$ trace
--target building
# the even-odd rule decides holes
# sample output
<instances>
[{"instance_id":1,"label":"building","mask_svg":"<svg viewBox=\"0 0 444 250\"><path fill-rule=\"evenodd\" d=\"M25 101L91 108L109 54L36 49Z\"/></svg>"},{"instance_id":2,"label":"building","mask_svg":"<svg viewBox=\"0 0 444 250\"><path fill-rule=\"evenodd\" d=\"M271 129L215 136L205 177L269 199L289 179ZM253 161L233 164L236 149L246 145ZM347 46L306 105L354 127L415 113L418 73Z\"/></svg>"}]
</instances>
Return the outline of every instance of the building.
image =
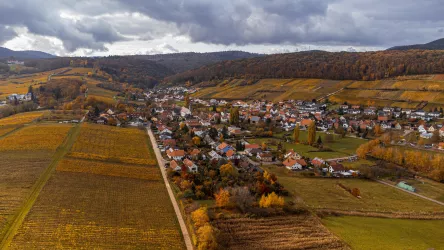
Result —
<instances>
[{"instance_id":1,"label":"building","mask_svg":"<svg viewBox=\"0 0 444 250\"><path fill-rule=\"evenodd\" d=\"M183 162L186 167L187 167L189 172L196 173L198 171L198 167L195 163L188 159L185 159Z\"/></svg>"},{"instance_id":2,"label":"building","mask_svg":"<svg viewBox=\"0 0 444 250\"><path fill-rule=\"evenodd\" d=\"M283 164L287 169L295 171L296 170L301 170L308 165L307 164L304 159L297 159L287 158L283 163Z\"/></svg>"},{"instance_id":3,"label":"building","mask_svg":"<svg viewBox=\"0 0 444 250\"><path fill-rule=\"evenodd\" d=\"M171 148L168 151L167 149L167 154L168 158L173 159L177 161L181 160L185 155L185 151L183 150L178 150Z\"/></svg>"},{"instance_id":4,"label":"building","mask_svg":"<svg viewBox=\"0 0 444 250\"><path fill-rule=\"evenodd\" d=\"M176 171L181 171L181 167L177 161L174 160L170 162L170 169L173 169L171 170L178 172Z\"/></svg>"},{"instance_id":5,"label":"building","mask_svg":"<svg viewBox=\"0 0 444 250\"><path fill-rule=\"evenodd\" d=\"M412 187L414 186L408 185L406 182L402 181L400 182L396 185L396 186L403 189L411 192L415 192L416 190L416 188Z\"/></svg>"}]
</instances>

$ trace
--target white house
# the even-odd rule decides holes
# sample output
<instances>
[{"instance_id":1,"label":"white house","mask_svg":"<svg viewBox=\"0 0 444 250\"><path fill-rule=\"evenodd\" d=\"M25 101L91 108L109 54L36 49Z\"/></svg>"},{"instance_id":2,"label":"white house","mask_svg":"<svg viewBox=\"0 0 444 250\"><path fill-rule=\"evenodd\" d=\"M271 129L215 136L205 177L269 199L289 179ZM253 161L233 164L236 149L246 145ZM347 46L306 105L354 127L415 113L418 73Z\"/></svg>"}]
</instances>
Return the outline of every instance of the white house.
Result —
<instances>
[{"instance_id":1,"label":"white house","mask_svg":"<svg viewBox=\"0 0 444 250\"><path fill-rule=\"evenodd\" d=\"M180 113L182 117L186 117L187 115L191 115L191 111L187 108L186 107L182 107L180 111Z\"/></svg>"},{"instance_id":2,"label":"white house","mask_svg":"<svg viewBox=\"0 0 444 250\"><path fill-rule=\"evenodd\" d=\"M183 162L188 169L189 173L190 172L196 173L198 171L198 167L195 163L188 159L185 159Z\"/></svg>"},{"instance_id":3,"label":"white house","mask_svg":"<svg viewBox=\"0 0 444 250\"><path fill-rule=\"evenodd\" d=\"M178 150L171 148L168 151L167 149L167 154L168 158L173 159L177 161L182 159L185 155L185 151L183 150Z\"/></svg>"}]
</instances>

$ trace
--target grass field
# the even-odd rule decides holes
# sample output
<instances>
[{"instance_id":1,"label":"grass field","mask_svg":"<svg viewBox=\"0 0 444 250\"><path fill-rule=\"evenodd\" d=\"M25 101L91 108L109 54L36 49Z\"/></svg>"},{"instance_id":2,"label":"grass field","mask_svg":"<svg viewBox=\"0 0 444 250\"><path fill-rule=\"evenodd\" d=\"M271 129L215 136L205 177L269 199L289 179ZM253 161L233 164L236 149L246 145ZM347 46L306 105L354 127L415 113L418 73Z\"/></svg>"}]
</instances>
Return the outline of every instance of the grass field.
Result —
<instances>
[{"instance_id":1,"label":"grass field","mask_svg":"<svg viewBox=\"0 0 444 250\"><path fill-rule=\"evenodd\" d=\"M354 249L379 249L383 250L412 249L444 249L444 221L440 220L415 220L393 219L362 217L347 217L328 217L323 220L324 225L335 234L337 235Z\"/></svg>"},{"instance_id":2,"label":"grass field","mask_svg":"<svg viewBox=\"0 0 444 250\"><path fill-rule=\"evenodd\" d=\"M414 186L416 189L416 193L420 194L425 196L439 201L444 202L444 184L431 180L424 178L420 178L422 179L418 179L410 180L412 179L405 180L408 184ZM391 184L396 185L398 181L394 182L393 182L389 180L383 180L390 183Z\"/></svg>"},{"instance_id":3,"label":"grass field","mask_svg":"<svg viewBox=\"0 0 444 250\"><path fill-rule=\"evenodd\" d=\"M184 244L175 214L163 182L159 181L153 181L79 173L56 172L42 191L37 201L28 215L12 242L10 249L149 249L184 249Z\"/></svg>"},{"instance_id":4,"label":"grass field","mask_svg":"<svg viewBox=\"0 0 444 250\"><path fill-rule=\"evenodd\" d=\"M315 209L322 209L347 212L349 211L368 212L391 213L418 213L432 214L435 212L444 212L444 207L423 199L373 181L352 178L348 179L324 178L310 178L302 177L297 173L292 173L281 167L263 167L267 170L276 174L280 183L292 194L301 199L308 206ZM338 186L338 182L350 188L359 188L362 198L358 199Z\"/></svg>"},{"instance_id":5,"label":"grass field","mask_svg":"<svg viewBox=\"0 0 444 250\"><path fill-rule=\"evenodd\" d=\"M21 113L4 118L0 119L0 126L11 125L18 125L30 123L35 120L41 117L45 113L43 112L28 112L24 113Z\"/></svg>"},{"instance_id":6,"label":"grass field","mask_svg":"<svg viewBox=\"0 0 444 250\"><path fill-rule=\"evenodd\" d=\"M264 218L255 219L253 218L240 218L220 219L215 221L214 224L221 232L222 242L224 249L348 249L348 247L335 236L328 231L315 216L309 215L300 215Z\"/></svg>"}]
</instances>

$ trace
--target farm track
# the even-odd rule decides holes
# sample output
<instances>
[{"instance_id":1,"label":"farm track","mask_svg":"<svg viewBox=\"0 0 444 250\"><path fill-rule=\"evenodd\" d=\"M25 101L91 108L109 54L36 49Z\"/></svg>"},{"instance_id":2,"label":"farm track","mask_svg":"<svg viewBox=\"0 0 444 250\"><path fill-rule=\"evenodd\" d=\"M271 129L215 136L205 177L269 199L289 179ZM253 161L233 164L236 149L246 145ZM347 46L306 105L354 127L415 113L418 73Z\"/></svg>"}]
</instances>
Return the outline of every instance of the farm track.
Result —
<instances>
[{"instance_id":1,"label":"farm track","mask_svg":"<svg viewBox=\"0 0 444 250\"><path fill-rule=\"evenodd\" d=\"M151 143L157 159L164 182L168 192L168 194L173 205L182 233L187 250L194 250L193 245L186 225L179 207L177 203L176 199L169 183L165 172L165 165L163 157L162 157L156 141L154 135L151 130L149 125L147 128L147 132L150 138Z\"/></svg>"},{"instance_id":2,"label":"farm track","mask_svg":"<svg viewBox=\"0 0 444 250\"><path fill-rule=\"evenodd\" d=\"M27 215L30 211L38 197L41 191L54 172L60 160L62 160L66 153L68 153L73 144L80 133L80 127L81 126L77 125L72 128L64 142L56 151L50 164L47 168L42 174L34 185L33 184L32 190L29 196L25 201L20 210L13 218L9 226L6 230L4 237L0 243L0 249L7 249L12 241L15 235L19 229Z\"/></svg>"},{"instance_id":3,"label":"farm track","mask_svg":"<svg viewBox=\"0 0 444 250\"><path fill-rule=\"evenodd\" d=\"M0 135L0 139L2 139L16 132L17 132L23 128L25 126L20 126L11 131L1 136Z\"/></svg>"}]
</instances>

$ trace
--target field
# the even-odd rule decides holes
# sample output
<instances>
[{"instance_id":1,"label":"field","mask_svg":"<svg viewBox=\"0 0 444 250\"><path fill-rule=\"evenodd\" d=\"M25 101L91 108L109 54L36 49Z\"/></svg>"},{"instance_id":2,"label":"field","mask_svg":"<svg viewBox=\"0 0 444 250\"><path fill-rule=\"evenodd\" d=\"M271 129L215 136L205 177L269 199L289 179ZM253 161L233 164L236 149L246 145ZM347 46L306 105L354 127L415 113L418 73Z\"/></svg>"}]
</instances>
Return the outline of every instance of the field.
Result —
<instances>
[{"instance_id":1,"label":"field","mask_svg":"<svg viewBox=\"0 0 444 250\"><path fill-rule=\"evenodd\" d=\"M95 125L93 124L83 124L79 137L73 146L70 155L71 157L94 160L102 160L120 163L151 165L156 165L156 161L152 152L148 149L147 142L147 136L144 131L136 129L125 129L116 127Z\"/></svg>"},{"instance_id":2,"label":"field","mask_svg":"<svg viewBox=\"0 0 444 250\"><path fill-rule=\"evenodd\" d=\"M71 127L72 126L50 125L42 125L38 124L40 125L28 126L18 131L13 134L2 139L0 145L0 152L15 151L35 151L40 150L55 151L60 144L62 143Z\"/></svg>"},{"instance_id":3,"label":"field","mask_svg":"<svg viewBox=\"0 0 444 250\"><path fill-rule=\"evenodd\" d=\"M215 221L214 224L221 232L222 243L226 249L348 249L348 247L326 229L317 218L311 215L295 215L289 216L255 219L253 218L240 218L220 219Z\"/></svg>"},{"instance_id":4,"label":"field","mask_svg":"<svg viewBox=\"0 0 444 250\"><path fill-rule=\"evenodd\" d=\"M199 98L212 99L210 98L233 99L240 99L244 100L253 99L264 99L272 101L278 101L292 99L310 100L312 99L321 97L338 90L350 84L353 81L339 81L316 79L263 79L256 83L251 85L245 85L243 80L236 79L231 81L225 81L214 87L204 88L197 92L194 97Z\"/></svg>"},{"instance_id":5,"label":"field","mask_svg":"<svg viewBox=\"0 0 444 250\"><path fill-rule=\"evenodd\" d=\"M420 194L425 196L439 201L444 202L444 184L431 180L424 178L420 178L422 179L418 179L410 180L412 179L405 180L408 184L414 186L416 189L416 193ZM396 185L398 181L394 182L393 182L389 180L383 180L393 185Z\"/></svg>"},{"instance_id":6,"label":"field","mask_svg":"<svg viewBox=\"0 0 444 250\"><path fill-rule=\"evenodd\" d=\"M0 126L0 137L2 137L11 132L19 128L19 126L15 125L8 125L4 126Z\"/></svg>"},{"instance_id":7,"label":"field","mask_svg":"<svg viewBox=\"0 0 444 250\"><path fill-rule=\"evenodd\" d=\"M26 94L30 85L37 87L42 83L42 84L46 83L49 76L54 73L59 72L64 69L60 69L58 70L48 71L34 74L24 75L12 76L5 80L0 80L0 99L3 99L9 95L14 94Z\"/></svg>"},{"instance_id":8,"label":"field","mask_svg":"<svg viewBox=\"0 0 444 250\"><path fill-rule=\"evenodd\" d=\"M146 137L146 133L142 130L121 128L82 123L78 137L71 149L58 164L55 173L44 187L31 210L10 244L10 249L144 249L148 248L159 249L184 249L183 238L170 200L158 166Z\"/></svg>"},{"instance_id":9,"label":"field","mask_svg":"<svg viewBox=\"0 0 444 250\"><path fill-rule=\"evenodd\" d=\"M408 249L444 249L444 235L443 231L444 225L444 221L440 220L415 220L393 219L362 217L349 217L328 217L322 220L327 228L340 237L354 249L379 249L383 250Z\"/></svg>"},{"instance_id":10,"label":"field","mask_svg":"<svg viewBox=\"0 0 444 250\"><path fill-rule=\"evenodd\" d=\"M339 103L347 102L350 104L358 104L367 105L369 100L379 106L395 106L405 108L414 108L423 101L429 101L428 108L442 107L444 104L444 77L442 76L419 76L399 77L395 79L387 79L375 81L340 81L316 79L263 79L253 84L248 85L246 80L237 79L214 82L210 87L206 87L203 83L201 89L192 96L198 98L209 99L213 98L220 99L228 99L251 100L264 99L276 102L279 101L292 99L297 100L307 100L318 99L334 92L335 94L327 98L331 101Z\"/></svg>"},{"instance_id":11,"label":"field","mask_svg":"<svg viewBox=\"0 0 444 250\"><path fill-rule=\"evenodd\" d=\"M428 214L433 215L433 213L442 214L444 211L444 207L396 189L388 187L373 181L358 179L310 178L302 177L297 173L292 173L281 167L263 167L277 175L279 182L288 189L290 193L294 195L310 208L333 211L346 212L354 211L364 213L373 213L416 214ZM338 186L338 182L350 188L359 188L362 198L358 199Z\"/></svg>"},{"instance_id":12,"label":"field","mask_svg":"<svg viewBox=\"0 0 444 250\"><path fill-rule=\"evenodd\" d=\"M185 249L179 227L163 181L150 181L128 178L113 177L80 173L56 172L41 192L39 197L13 241L9 249L131 249Z\"/></svg>"},{"instance_id":13,"label":"field","mask_svg":"<svg viewBox=\"0 0 444 250\"><path fill-rule=\"evenodd\" d=\"M45 113L43 112L29 112L25 113L21 113L4 118L0 119L0 126L11 125L18 125L30 123L35 120L41 117Z\"/></svg>"},{"instance_id":14,"label":"field","mask_svg":"<svg viewBox=\"0 0 444 250\"><path fill-rule=\"evenodd\" d=\"M66 125L31 125L5 137L0 140L0 154L1 158L0 171L0 239L1 239L13 217L20 209L25 200L27 200L35 183L48 166L56 149L63 141L71 127Z\"/></svg>"}]
</instances>

